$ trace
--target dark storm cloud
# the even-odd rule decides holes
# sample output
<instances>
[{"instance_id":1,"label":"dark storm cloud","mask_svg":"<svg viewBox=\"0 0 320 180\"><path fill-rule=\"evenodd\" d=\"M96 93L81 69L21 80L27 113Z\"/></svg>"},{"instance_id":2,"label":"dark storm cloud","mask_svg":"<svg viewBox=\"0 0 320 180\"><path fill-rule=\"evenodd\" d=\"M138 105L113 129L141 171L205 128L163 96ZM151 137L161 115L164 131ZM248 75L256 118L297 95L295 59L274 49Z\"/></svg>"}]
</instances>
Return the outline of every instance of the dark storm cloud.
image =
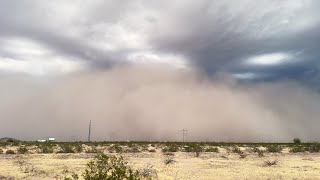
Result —
<instances>
[{"instance_id":1,"label":"dark storm cloud","mask_svg":"<svg viewBox=\"0 0 320 180\"><path fill-rule=\"evenodd\" d=\"M212 75L218 73L242 73L269 74L274 77L291 77L295 74L304 74L310 70L319 71L319 55L317 46L320 39L318 31L320 27L320 16L318 12L320 5L319 1L259 1L246 0L241 2L227 1L160 1L79 1L70 2L60 1L49 2L37 1L1 1L0 12L0 38L21 37L29 39L43 45L68 60L70 56L87 62L91 65L97 67L108 67L113 64L125 62L131 54L138 53L151 53L157 56L177 54L183 56L190 66ZM291 64L276 64L272 66L257 65L253 66L244 66L243 61L253 56L277 52L299 54L296 58L299 62ZM0 50L2 57L7 55ZM296 73L300 66L302 72Z\"/></svg>"}]
</instances>

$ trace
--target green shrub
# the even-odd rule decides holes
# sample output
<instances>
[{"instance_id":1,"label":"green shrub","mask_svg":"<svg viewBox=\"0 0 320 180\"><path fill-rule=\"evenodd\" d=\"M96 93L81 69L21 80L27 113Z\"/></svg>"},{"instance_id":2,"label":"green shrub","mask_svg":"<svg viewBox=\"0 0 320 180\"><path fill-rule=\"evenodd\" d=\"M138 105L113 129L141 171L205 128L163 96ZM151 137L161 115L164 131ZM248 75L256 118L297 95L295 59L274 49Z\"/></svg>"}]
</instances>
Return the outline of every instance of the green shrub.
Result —
<instances>
[{"instance_id":1,"label":"green shrub","mask_svg":"<svg viewBox=\"0 0 320 180\"><path fill-rule=\"evenodd\" d=\"M313 144L311 145L307 148L310 153L312 153L319 152L320 150L320 143L315 143L317 144Z\"/></svg>"},{"instance_id":2,"label":"green shrub","mask_svg":"<svg viewBox=\"0 0 320 180\"><path fill-rule=\"evenodd\" d=\"M123 151L122 147L118 145L113 145L108 148L108 149L110 153L115 153L113 152L118 153L122 153Z\"/></svg>"},{"instance_id":3,"label":"green shrub","mask_svg":"<svg viewBox=\"0 0 320 180\"><path fill-rule=\"evenodd\" d=\"M278 145L271 145L267 146L267 151L273 153L281 153L282 149L282 147Z\"/></svg>"},{"instance_id":4,"label":"green shrub","mask_svg":"<svg viewBox=\"0 0 320 180\"><path fill-rule=\"evenodd\" d=\"M162 152L177 152L179 149L179 147L175 145L170 145L168 146L164 146L166 147L162 148Z\"/></svg>"},{"instance_id":5,"label":"green shrub","mask_svg":"<svg viewBox=\"0 0 320 180\"><path fill-rule=\"evenodd\" d=\"M205 149L205 152L214 152L218 153L219 151L218 147L209 147Z\"/></svg>"},{"instance_id":6,"label":"green shrub","mask_svg":"<svg viewBox=\"0 0 320 180\"><path fill-rule=\"evenodd\" d=\"M124 161L122 157L110 156L103 154L98 154L94 159L87 164L87 167L84 172L83 177L85 180L116 180L118 179L137 180L141 179L138 171L134 171L126 164L128 163Z\"/></svg>"},{"instance_id":7,"label":"green shrub","mask_svg":"<svg viewBox=\"0 0 320 180\"><path fill-rule=\"evenodd\" d=\"M3 154L4 151L1 149L0 150L0 154Z\"/></svg>"},{"instance_id":8,"label":"green shrub","mask_svg":"<svg viewBox=\"0 0 320 180\"><path fill-rule=\"evenodd\" d=\"M306 148L301 146L293 146L290 150L289 152L296 153L301 152L305 152L306 150Z\"/></svg>"},{"instance_id":9,"label":"green shrub","mask_svg":"<svg viewBox=\"0 0 320 180\"><path fill-rule=\"evenodd\" d=\"M85 152L86 153L98 153L98 152L97 148L93 147L92 145L89 150L88 148Z\"/></svg>"},{"instance_id":10,"label":"green shrub","mask_svg":"<svg viewBox=\"0 0 320 180\"><path fill-rule=\"evenodd\" d=\"M16 153L12 150L8 150L7 149L6 154L14 154Z\"/></svg>"},{"instance_id":11,"label":"green shrub","mask_svg":"<svg viewBox=\"0 0 320 180\"><path fill-rule=\"evenodd\" d=\"M60 153L75 153L75 151L74 151L72 146L67 144L61 144L60 146L61 150L57 152Z\"/></svg>"},{"instance_id":12,"label":"green shrub","mask_svg":"<svg viewBox=\"0 0 320 180\"><path fill-rule=\"evenodd\" d=\"M53 153L53 146L50 144L40 144L42 145L38 145L39 151L39 153L45 153L45 154L49 153Z\"/></svg>"},{"instance_id":13,"label":"green shrub","mask_svg":"<svg viewBox=\"0 0 320 180\"><path fill-rule=\"evenodd\" d=\"M189 145L184 147L184 150L187 152L194 152L196 157L199 157L201 152L203 151L202 147L198 144L192 144L194 143L190 144Z\"/></svg>"},{"instance_id":14,"label":"green shrub","mask_svg":"<svg viewBox=\"0 0 320 180\"><path fill-rule=\"evenodd\" d=\"M28 149L25 147L22 146L18 148L17 151L19 154L24 154L28 152Z\"/></svg>"},{"instance_id":15,"label":"green shrub","mask_svg":"<svg viewBox=\"0 0 320 180\"><path fill-rule=\"evenodd\" d=\"M130 147L125 151L128 153L136 153L141 152L139 148L136 146L132 146Z\"/></svg>"},{"instance_id":16,"label":"green shrub","mask_svg":"<svg viewBox=\"0 0 320 180\"><path fill-rule=\"evenodd\" d=\"M301 142L302 141L298 138L294 138L293 141L294 144L300 144Z\"/></svg>"},{"instance_id":17,"label":"green shrub","mask_svg":"<svg viewBox=\"0 0 320 180\"><path fill-rule=\"evenodd\" d=\"M243 154L243 153L239 147L237 146L233 146L231 149L231 151L232 153Z\"/></svg>"}]
</instances>

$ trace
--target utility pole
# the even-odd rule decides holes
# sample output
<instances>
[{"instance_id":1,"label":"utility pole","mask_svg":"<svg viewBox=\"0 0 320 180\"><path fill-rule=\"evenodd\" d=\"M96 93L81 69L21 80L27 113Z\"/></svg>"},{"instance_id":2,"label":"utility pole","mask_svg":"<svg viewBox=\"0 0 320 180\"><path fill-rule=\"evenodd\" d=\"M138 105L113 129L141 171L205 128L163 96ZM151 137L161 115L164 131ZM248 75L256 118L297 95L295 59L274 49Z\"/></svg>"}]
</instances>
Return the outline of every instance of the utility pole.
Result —
<instances>
[{"instance_id":1,"label":"utility pole","mask_svg":"<svg viewBox=\"0 0 320 180\"><path fill-rule=\"evenodd\" d=\"M186 129L182 129L182 133L183 141L184 143L186 141L187 133L188 135L188 130Z\"/></svg>"},{"instance_id":2,"label":"utility pole","mask_svg":"<svg viewBox=\"0 0 320 180\"><path fill-rule=\"evenodd\" d=\"M90 140L91 136L91 121L90 119L89 126L88 138L88 142L92 141Z\"/></svg>"}]
</instances>

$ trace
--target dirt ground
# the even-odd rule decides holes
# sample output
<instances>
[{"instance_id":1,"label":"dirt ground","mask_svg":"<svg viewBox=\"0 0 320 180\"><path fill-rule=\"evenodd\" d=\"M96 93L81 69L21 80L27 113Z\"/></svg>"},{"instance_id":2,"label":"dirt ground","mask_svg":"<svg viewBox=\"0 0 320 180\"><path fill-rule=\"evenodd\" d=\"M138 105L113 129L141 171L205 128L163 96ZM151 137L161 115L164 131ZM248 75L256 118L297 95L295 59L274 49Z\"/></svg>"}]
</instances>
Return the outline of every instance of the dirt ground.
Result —
<instances>
[{"instance_id":1,"label":"dirt ground","mask_svg":"<svg viewBox=\"0 0 320 180\"><path fill-rule=\"evenodd\" d=\"M228 152L221 148L219 153L211 152L202 153L197 158L194 153L181 152L177 152L170 156L175 162L166 166L164 162L169 156L162 153L158 148L155 152L123 153L125 160L129 162L129 165L136 169L140 170L148 167L156 172L158 179L169 180L186 180L190 179L198 180L221 179L320 179L320 153L290 153L285 150L281 153L266 153L261 157L254 153L246 153L247 157L242 157L238 154ZM61 179L73 173L77 173L80 177L86 167L86 163L93 158L96 154L84 153L58 154L36 154L0 154L0 179ZM276 164L271 166L266 165L266 161L273 161L276 160ZM111 154L117 155L115 152Z\"/></svg>"}]
</instances>

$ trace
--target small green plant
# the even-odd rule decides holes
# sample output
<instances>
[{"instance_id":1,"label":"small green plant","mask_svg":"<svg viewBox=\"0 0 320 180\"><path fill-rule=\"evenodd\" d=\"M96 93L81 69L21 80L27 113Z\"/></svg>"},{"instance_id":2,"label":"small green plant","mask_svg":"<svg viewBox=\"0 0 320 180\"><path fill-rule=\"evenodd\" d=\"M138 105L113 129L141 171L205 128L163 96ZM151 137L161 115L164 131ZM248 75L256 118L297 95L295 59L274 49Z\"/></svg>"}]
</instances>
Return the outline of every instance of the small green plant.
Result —
<instances>
[{"instance_id":1,"label":"small green plant","mask_svg":"<svg viewBox=\"0 0 320 180\"><path fill-rule=\"evenodd\" d=\"M19 154L24 154L28 152L28 149L26 147L22 146L18 148L17 151Z\"/></svg>"},{"instance_id":2,"label":"small green plant","mask_svg":"<svg viewBox=\"0 0 320 180\"><path fill-rule=\"evenodd\" d=\"M6 154L14 154L16 153L12 150L8 150L7 149Z\"/></svg>"},{"instance_id":3,"label":"small green plant","mask_svg":"<svg viewBox=\"0 0 320 180\"><path fill-rule=\"evenodd\" d=\"M110 153L122 153L123 151L122 147L118 145L111 145L108 149Z\"/></svg>"},{"instance_id":4,"label":"small green plant","mask_svg":"<svg viewBox=\"0 0 320 180\"><path fill-rule=\"evenodd\" d=\"M203 148L198 144L197 144L191 143L193 144L189 144L189 145L184 147L184 150L187 152L194 152L196 157L199 157L201 152L203 151Z\"/></svg>"},{"instance_id":5,"label":"small green plant","mask_svg":"<svg viewBox=\"0 0 320 180\"><path fill-rule=\"evenodd\" d=\"M75 153L75 151L74 151L72 146L67 144L64 144L60 145L61 150L57 152L60 153Z\"/></svg>"},{"instance_id":6,"label":"small green plant","mask_svg":"<svg viewBox=\"0 0 320 180\"><path fill-rule=\"evenodd\" d=\"M164 146L166 147L162 148L162 152L177 152L179 149L179 147L175 145L171 144L173 145Z\"/></svg>"},{"instance_id":7,"label":"small green plant","mask_svg":"<svg viewBox=\"0 0 320 180\"><path fill-rule=\"evenodd\" d=\"M306 148L301 146L293 146L290 150L290 152L295 153L301 152L305 152L306 150Z\"/></svg>"},{"instance_id":8,"label":"small green plant","mask_svg":"<svg viewBox=\"0 0 320 180\"><path fill-rule=\"evenodd\" d=\"M311 153L319 152L320 150L320 143L315 143L317 144L313 144L308 147L307 146L307 150Z\"/></svg>"},{"instance_id":9,"label":"small green plant","mask_svg":"<svg viewBox=\"0 0 320 180\"><path fill-rule=\"evenodd\" d=\"M110 156L103 154L98 154L94 159L87 164L87 167L84 172L83 177L85 180L114 180L118 179L137 180L141 179L139 175L139 172L137 171L132 170L123 159L122 156L118 157L114 156Z\"/></svg>"},{"instance_id":10,"label":"small green plant","mask_svg":"<svg viewBox=\"0 0 320 180\"><path fill-rule=\"evenodd\" d=\"M282 149L282 147L278 145L271 145L267 146L267 151L273 153L281 153Z\"/></svg>"},{"instance_id":11,"label":"small green plant","mask_svg":"<svg viewBox=\"0 0 320 180\"><path fill-rule=\"evenodd\" d=\"M49 144L40 144L42 145L38 145L39 151L39 153L45 153L43 154L53 153L53 146Z\"/></svg>"},{"instance_id":12,"label":"small green plant","mask_svg":"<svg viewBox=\"0 0 320 180\"><path fill-rule=\"evenodd\" d=\"M294 138L293 141L294 144L300 144L301 142L302 141L298 138Z\"/></svg>"},{"instance_id":13,"label":"small green plant","mask_svg":"<svg viewBox=\"0 0 320 180\"><path fill-rule=\"evenodd\" d=\"M205 149L205 152L214 152L218 153L219 151L218 147L209 147Z\"/></svg>"}]
</instances>

